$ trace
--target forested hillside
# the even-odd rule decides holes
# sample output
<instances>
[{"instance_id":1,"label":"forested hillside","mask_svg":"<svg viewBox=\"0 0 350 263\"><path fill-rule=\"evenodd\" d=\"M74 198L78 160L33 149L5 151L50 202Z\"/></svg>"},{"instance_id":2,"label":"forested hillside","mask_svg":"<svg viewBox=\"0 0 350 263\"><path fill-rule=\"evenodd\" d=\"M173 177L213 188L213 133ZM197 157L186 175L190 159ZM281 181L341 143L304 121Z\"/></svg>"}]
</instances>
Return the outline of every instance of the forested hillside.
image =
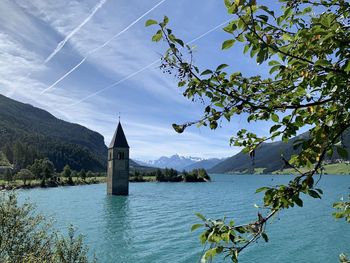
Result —
<instances>
[{"instance_id":1,"label":"forested hillside","mask_svg":"<svg viewBox=\"0 0 350 263\"><path fill-rule=\"evenodd\" d=\"M254 161L250 158L248 154L241 152L229 158L209 169L209 172L214 173L236 173L243 172L250 173L254 171L252 170L260 168L265 173L269 173L285 168L285 163L283 160L281 154L287 160L289 160L292 154L297 154L298 150L293 150L293 145L297 140L305 138L308 136L308 132L300 135L293 138L287 143L281 141L269 143L264 143L259 147L257 149L255 153ZM342 136L342 143L350 154L350 131L346 130ZM340 159L339 155L335 149L332 158L326 159L329 161L334 161Z\"/></svg>"},{"instance_id":2,"label":"forested hillside","mask_svg":"<svg viewBox=\"0 0 350 263\"><path fill-rule=\"evenodd\" d=\"M0 149L6 155L7 159L17 167L21 168L33 162L35 158L44 157L48 157L59 171L67 164L74 170L86 169L94 171L105 170L107 149L105 145L103 136L80 125L67 122L59 119L44 110L13 100L0 94Z\"/></svg>"},{"instance_id":3,"label":"forested hillside","mask_svg":"<svg viewBox=\"0 0 350 263\"><path fill-rule=\"evenodd\" d=\"M187 166L184 168L186 171L190 171L194 169L198 169L202 168L208 170L210 169L219 163L220 163L225 160L224 159L214 158L209 158L211 159L206 159L192 164Z\"/></svg>"}]
</instances>

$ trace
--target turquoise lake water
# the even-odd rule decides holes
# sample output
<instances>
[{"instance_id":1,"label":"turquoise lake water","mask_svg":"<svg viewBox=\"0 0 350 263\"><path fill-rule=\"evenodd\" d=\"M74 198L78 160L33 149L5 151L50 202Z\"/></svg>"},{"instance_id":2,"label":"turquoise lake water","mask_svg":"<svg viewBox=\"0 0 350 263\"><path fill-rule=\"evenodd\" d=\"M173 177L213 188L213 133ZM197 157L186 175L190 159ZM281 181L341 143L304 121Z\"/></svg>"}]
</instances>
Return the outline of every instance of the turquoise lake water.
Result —
<instances>
[{"instance_id":1,"label":"turquoise lake water","mask_svg":"<svg viewBox=\"0 0 350 263\"><path fill-rule=\"evenodd\" d=\"M130 183L130 196L106 196L106 184L42 189L20 190L20 199L28 198L36 204L39 211L55 219L55 227L63 232L71 222L84 235L91 252L95 253L100 262L112 263L152 263L156 262L183 263L198 262L203 249L198 238L200 231L190 232L191 225L200 221L193 213L200 212L206 216L215 219L225 217L234 219L236 223L246 223L256 218L257 211L253 203L260 203L262 195L254 194L256 189L262 186L270 186L287 181L292 177L286 176L254 175L212 175L212 183ZM282 212L266 227L270 239L267 244L262 240L245 250L240 257L240 262L254 262L285 263L305 262L309 263L338 262L338 255L343 252L350 254L350 225L342 221L337 221L330 215L333 211L330 204L349 194L350 176L323 176L318 186L325 191L322 200L309 198L304 199L304 208L297 207ZM223 262L218 257L214 262Z\"/></svg>"}]
</instances>

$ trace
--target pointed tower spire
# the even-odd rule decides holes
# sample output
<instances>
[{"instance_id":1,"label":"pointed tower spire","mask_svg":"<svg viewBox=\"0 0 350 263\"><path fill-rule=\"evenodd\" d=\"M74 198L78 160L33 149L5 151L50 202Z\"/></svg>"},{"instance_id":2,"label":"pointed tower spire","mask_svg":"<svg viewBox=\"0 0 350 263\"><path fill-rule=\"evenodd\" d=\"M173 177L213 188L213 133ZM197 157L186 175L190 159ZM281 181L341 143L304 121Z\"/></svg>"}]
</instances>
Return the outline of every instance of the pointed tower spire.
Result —
<instances>
[{"instance_id":1,"label":"pointed tower spire","mask_svg":"<svg viewBox=\"0 0 350 263\"><path fill-rule=\"evenodd\" d=\"M119 121L118 126L115 132L111 142L109 146L109 148L116 148L114 147L123 148L130 148L128 144L127 140L120 122Z\"/></svg>"}]
</instances>

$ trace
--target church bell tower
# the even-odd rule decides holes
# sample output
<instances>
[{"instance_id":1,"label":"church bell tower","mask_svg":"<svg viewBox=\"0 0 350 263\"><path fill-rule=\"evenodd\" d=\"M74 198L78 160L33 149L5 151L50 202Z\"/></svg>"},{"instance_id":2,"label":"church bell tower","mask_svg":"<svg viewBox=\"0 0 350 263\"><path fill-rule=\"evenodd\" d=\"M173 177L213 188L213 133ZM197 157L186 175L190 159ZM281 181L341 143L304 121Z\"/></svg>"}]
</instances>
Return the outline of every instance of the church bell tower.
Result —
<instances>
[{"instance_id":1,"label":"church bell tower","mask_svg":"<svg viewBox=\"0 0 350 263\"><path fill-rule=\"evenodd\" d=\"M129 189L129 146L126 139L125 135L120 122L119 121L118 125L108 149L108 159L107 182L107 194L112 195L128 195Z\"/></svg>"}]
</instances>

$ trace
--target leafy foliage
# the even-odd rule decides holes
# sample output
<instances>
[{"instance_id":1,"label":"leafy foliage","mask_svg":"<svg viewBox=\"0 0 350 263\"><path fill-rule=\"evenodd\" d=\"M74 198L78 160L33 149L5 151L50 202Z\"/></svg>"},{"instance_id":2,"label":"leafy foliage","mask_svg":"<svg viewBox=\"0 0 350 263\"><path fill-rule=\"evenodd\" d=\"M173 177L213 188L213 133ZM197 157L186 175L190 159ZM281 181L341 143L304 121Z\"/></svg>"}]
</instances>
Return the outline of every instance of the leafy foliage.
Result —
<instances>
[{"instance_id":1,"label":"leafy foliage","mask_svg":"<svg viewBox=\"0 0 350 263\"><path fill-rule=\"evenodd\" d=\"M75 238L75 228L71 225L68 229L68 238L58 234L56 236L57 238L55 246L55 257L58 262L71 262L88 263L89 261L87 255L88 251L87 247L83 244L83 236L81 235ZM94 263L98 260L94 259Z\"/></svg>"},{"instance_id":2,"label":"leafy foliage","mask_svg":"<svg viewBox=\"0 0 350 263\"><path fill-rule=\"evenodd\" d=\"M261 137L242 128L231 140L232 145L244 147L243 151L253 159L257 148L264 142L281 137L284 142L295 136L300 129L307 126L311 127L308 137L298 141L294 145L298 152L285 162L297 171L301 166L310 168L307 172L301 174L287 184L259 189L264 195L264 207L270 211L265 217L260 214L255 222L242 226L242 234L250 233L253 238L247 239L241 238L230 240L228 233L239 229L219 221L208 221L202 216L206 230L201 236L202 241L211 243L211 248L206 251L202 259L206 261L219 253L224 253L236 262L240 251L260 237L268 240L264 230L265 222L277 212L295 205L302 206L301 194L307 194L314 198L321 198L322 190L316 189L313 177L316 173L322 173L322 162L328 154L332 158L334 150L343 158L349 158L341 138L346 129L350 127L350 99L349 95L350 73L350 48L348 40L350 36L349 24L350 14L350 3L346 1L324 0L320 1L300 0L280 0L280 9L278 13L266 6L257 4L254 0L242 0L238 1L224 0L227 10L232 16L232 20L224 29L230 36L222 45L222 50L230 50L238 41L244 45L243 53L248 53L258 64L267 63L270 68L270 77L254 76L246 76L239 72L227 72L227 64L218 65L217 68L200 70L193 62L193 49L175 36L168 26L169 20L166 16L159 24L159 28L152 39L157 42L163 39L169 46L162 58L161 68L164 72L175 73L179 80L178 86L184 89L183 95L192 100L199 99L205 104L203 116L200 120L181 124L173 124L173 128L180 133L193 124L208 126L211 129L216 129L223 118L229 121L236 115L241 115L247 118L247 122L272 121L269 136ZM154 22L147 22L146 25L154 25Z\"/></svg>"},{"instance_id":3,"label":"leafy foliage","mask_svg":"<svg viewBox=\"0 0 350 263\"><path fill-rule=\"evenodd\" d=\"M19 204L16 195L11 192L9 193L0 193L0 261L6 263L50 262L57 263L85 263L89 262L87 255L87 249L83 243L82 236L75 237L73 227L69 228L69 237L67 238L57 233L55 234L50 222L41 215L36 214L33 205L27 202L23 204Z\"/></svg>"},{"instance_id":4,"label":"leafy foliage","mask_svg":"<svg viewBox=\"0 0 350 263\"><path fill-rule=\"evenodd\" d=\"M339 257L340 263L350 263L350 261L346 255L342 253L342 255L341 253Z\"/></svg>"},{"instance_id":5,"label":"leafy foliage","mask_svg":"<svg viewBox=\"0 0 350 263\"><path fill-rule=\"evenodd\" d=\"M343 201L334 203L333 206L333 207L338 211L333 213L333 216L338 219L343 218L349 223L350 223L350 194L348 197L348 201Z\"/></svg>"},{"instance_id":6,"label":"leafy foliage","mask_svg":"<svg viewBox=\"0 0 350 263\"><path fill-rule=\"evenodd\" d=\"M155 175L156 179L156 181L161 182L183 182L181 181L188 182L203 182L210 181L210 178L205 169L199 168L201 169L193 169L192 171L188 172L184 170L180 175L177 170L165 168L164 170L158 169L157 169L155 173L149 173L150 176Z\"/></svg>"},{"instance_id":7,"label":"leafy foliage","mask_svg":"<svg viewBox=\"0 0 350 263\"><path fill-rule=\"evenodd\" d=\"M200 168L198 169L194 169L190 172L183 171L182 173L182 177L185 182L201 182L210 181L210 178L208 174L205 169Z\"/></svg>"},{"instance_id":8,"label":"leafy foliage","mask_svg":"<svg viewBox=\"0 0 350 263\"><path fill-rule=\"evenodd\" d=\"M47 180L51 180L53 177L55 172L55 168L53 163L47 158L43 158L45 159L36 159L32 165L28 167L31 172L32 172L36 179L38 179L42 181L42 186L46 186L46 182Z\"/></svg>"},{"instance_id":9,"label":"leafy foliage","mask_svg":"<svg viewBox=\"0 0 350 263\"><path fill-rule=\"evenodd\" d=\"M22 169L16 174L16 178L19 179L23 180L23 184L26 185L26 182L34 179L35 177L34 175L30 170L26 169Z\"/></svg>"},{"instance_id":10,"label":"leafy foliage","mask_svg":"<svg viewBox=\"0 0 350 263\"><path fill-rule=\"evenodd\" d=\"M160 182L178 182L182 181L182 180L181 176L179 176L177 171L171 168L171 169L166 168L163 172L161 169L159 169L157 170L156 175L156 180Z\"/></svg>"}]
</instances>

